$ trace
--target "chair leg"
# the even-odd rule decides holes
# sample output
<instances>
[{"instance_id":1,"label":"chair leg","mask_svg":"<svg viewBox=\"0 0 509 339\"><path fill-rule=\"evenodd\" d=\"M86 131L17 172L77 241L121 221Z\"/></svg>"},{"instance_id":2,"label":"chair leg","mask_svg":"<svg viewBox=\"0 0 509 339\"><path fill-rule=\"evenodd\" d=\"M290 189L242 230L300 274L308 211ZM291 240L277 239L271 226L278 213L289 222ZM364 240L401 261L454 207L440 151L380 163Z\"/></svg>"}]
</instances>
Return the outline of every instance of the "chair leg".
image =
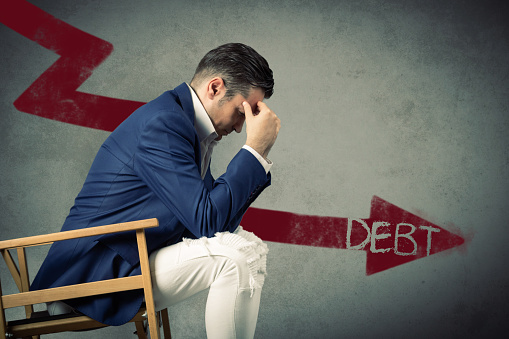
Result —
<instances>
[{"instance_id":1,"label":"chair leg","mask_svg":"<svg viewBox=\"0 0 509 339\"><path fill-rule=\"evenodd\" d=\"M0 282L0 338L6 338L7 331L6 320L3 304L2 299L2 287ZM2 254L4 253L2 250Z\"/></svg>"},{"instance_id":2,"label":"chair leg","mask_svg":"<svg viewBox=\"0 0 509 339\"><path fill-rule=\"evenodd\" d=\"M171 333L169 321L168 311L167 309L163 309L161 312L161 317L163 328L164 338L167 339L171 339Z\"/></svg>"},{"instance_id":3,"label":"chair leg","mask_svg":"<svg viewBox=\"0 0 509 339\"><path fill-rule=\"evenodd\" d=\"M137 321L135 322L136 330L135 334L136 333L139 339L147 339L146 330L146 328L143 321Z\"/></svg>"},{"instance_id":4,"label":"chair leg","mask_svg":"<svg viewBox=\"0 0 509 339\"><path fill-rule=\"evenodd\" d=\"M146 244L146 239L145 234L143 230L137 230L136 233L139 252L141 270L143 282L143 286L145 297L146 309L148 325L151 339L159 339L160 337L158 320L156 314L153 296L153 292L151 279L151 275L148 256L148 252Z\"/></svg>"}]
</instances>

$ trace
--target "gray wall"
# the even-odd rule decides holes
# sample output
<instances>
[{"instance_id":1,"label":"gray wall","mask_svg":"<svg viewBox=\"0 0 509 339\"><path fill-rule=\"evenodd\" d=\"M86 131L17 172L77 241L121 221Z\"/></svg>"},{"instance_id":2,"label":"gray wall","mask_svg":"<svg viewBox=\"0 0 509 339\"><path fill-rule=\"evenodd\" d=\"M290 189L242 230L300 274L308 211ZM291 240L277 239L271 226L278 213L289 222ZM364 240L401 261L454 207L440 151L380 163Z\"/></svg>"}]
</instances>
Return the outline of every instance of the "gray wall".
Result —
<instances>
[{"instance_id":1,"label":"gray wall","mask_svg":"<svg viewBox=\"0 0 509 339\"><path fill-rule=\"evenodd\" d=\"M368 217L371 197L376 195L470 240L461 248L425 258L366 277L364 252L270 243L269 276L264 288L256 338L402 338L489 337L508 329L509 280L505 271L509 253L506 211L508 206L509 173L508 169L509 33L503 7L487 1L192 1L29 1L73 26L112 43L116 50L79 89L94 94L145 102L191 78L198 60L209 50L224 42L239 41L252 46L267 58L276 76L276 93L267 103L281 118L283 128L270 156L274 162L272 186L255 202L256 207L306 214L345 217ZM0 24L0 239L58 231L80 187L97 150L109 133L49 120L17 111L12 102L59 57ZM204 338L204 313L205 293L169 309L175 338ZM215 151L213 173L218 176L245 139L243 134L226 138ZM104 338L128 337L134 330L133 324L117 328L101 330ZM43 249L29 265L33 276L45 253ZM1 265L2 284L7 291L14 288ZM56 338L88 338L90 332L52 336Z\"/></svg>"}]
</instances>

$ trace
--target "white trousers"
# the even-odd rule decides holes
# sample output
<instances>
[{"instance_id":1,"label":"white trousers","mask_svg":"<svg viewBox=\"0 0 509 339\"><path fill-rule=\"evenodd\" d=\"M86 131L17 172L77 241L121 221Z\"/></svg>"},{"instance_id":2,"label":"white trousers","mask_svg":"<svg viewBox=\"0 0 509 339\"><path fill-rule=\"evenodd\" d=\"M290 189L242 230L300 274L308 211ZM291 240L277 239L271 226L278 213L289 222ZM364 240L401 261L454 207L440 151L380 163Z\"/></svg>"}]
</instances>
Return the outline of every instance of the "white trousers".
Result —
<instances>
[{"instance_id":1,"label":"white trousers","mask_svg":"<svg viewBox=\"0 0 509 339\"><path fill-rule=\"evenodd\" d=\"M257 322L261 291L266 273L266 255L268 251L267 246L255 235L239 227L234 233L224 232L218 233L212 238L203 238L195 240L186 239L182 242L160 249L151 254L150 261L155 301L157 310L163 309L175 304L199 292L209 288L205 314L207 338L253 338Z\"/></svg>"},{"instance_id":2,"label":"white trousers","mask_svg":"<svg viewBox=\"0 0 509 339\"><path fill-rule=\"evenodd\" d=\"M245 231L240 226L234 233L224 232L218 233L212 238L203 238L195 240L186 239L182 242L162 248L152 253L149 257L156 309L160 310L171 306L199 292L210 288L205 311L206 330L208 339L247 338L253 338L257 321L260 302L261 291L266 274L266 256L268 249L266 245L252 233ZM48 310L50 314L61 314L71 312L72 308L61 302L48 303Z\"/></svg>"}]
</instances>

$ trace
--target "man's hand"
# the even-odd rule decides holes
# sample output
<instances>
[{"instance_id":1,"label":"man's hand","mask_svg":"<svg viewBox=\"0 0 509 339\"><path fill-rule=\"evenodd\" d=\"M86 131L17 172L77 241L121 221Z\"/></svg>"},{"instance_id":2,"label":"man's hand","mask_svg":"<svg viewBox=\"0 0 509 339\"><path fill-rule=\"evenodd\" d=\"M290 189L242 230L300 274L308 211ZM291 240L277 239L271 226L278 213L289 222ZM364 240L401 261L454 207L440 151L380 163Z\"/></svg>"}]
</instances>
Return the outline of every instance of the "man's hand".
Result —
<instances>
[{"instance_id":1,"label":"man's hand","mask_svg":"<svg viewBox=\"0 0 509 339\"><path fill-rule=\"evenodd\" d=\"M257 114L254 115L250 106L247 102L243 102L243 106L245 111L246 131L247 137L246 144L258 152L263 157L266 159L271 148L275 142L280 128L280 120L273 111L271 111L265 103L259 101L257 104Z\"/></svg>"}]
</instances>

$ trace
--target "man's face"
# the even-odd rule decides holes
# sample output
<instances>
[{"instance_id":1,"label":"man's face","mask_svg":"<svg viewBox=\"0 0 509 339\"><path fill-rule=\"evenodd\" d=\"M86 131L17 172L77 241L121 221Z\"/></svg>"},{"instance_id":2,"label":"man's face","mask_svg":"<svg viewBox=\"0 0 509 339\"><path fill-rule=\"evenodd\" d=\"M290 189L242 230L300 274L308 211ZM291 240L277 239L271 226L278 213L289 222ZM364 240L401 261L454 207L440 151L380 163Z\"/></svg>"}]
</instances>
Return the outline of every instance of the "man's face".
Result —
<instances>
[{"instance_id":1,"label":"man's face","mask_svg":"<svg viewBox=\"0 0 509 339\"><path fill-rule=\"evenodd\" d=\"M216 140L221 140L222 137L227 135L233 131L240 133L242 129L245 119L245 114L242 102L247 101L251 107L254 114L257 112L257 103L264 100L264 92L259 88L252 88L247 99L240 94L238 94L229 99L225 99L224 96L215 100L214 104L209 107L208 113L211 119L215 129L219 136Z\"/></svg>"}]
</instances>

